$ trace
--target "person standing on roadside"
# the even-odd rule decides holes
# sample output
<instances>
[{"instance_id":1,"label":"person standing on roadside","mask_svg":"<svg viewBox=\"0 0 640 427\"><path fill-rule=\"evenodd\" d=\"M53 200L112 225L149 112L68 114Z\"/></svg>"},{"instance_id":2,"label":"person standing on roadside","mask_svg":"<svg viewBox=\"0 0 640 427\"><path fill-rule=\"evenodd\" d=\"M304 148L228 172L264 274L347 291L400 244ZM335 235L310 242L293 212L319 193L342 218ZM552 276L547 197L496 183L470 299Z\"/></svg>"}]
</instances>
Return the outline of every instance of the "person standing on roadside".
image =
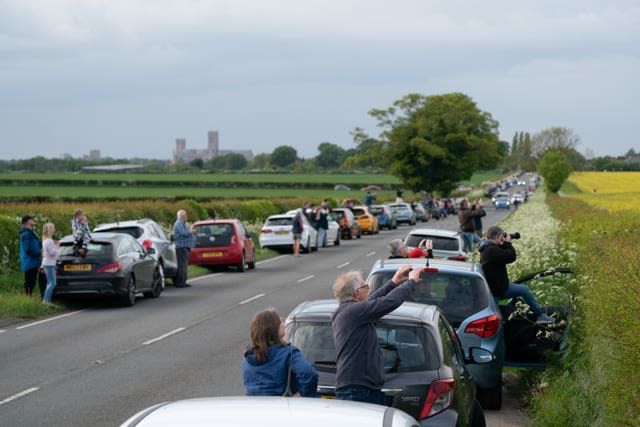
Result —
<instances>
[{"instance_id":1,"label":"person standing on roadside","mask_svg":"<svg viewBox=\"0 0 640 427\"><path fill-rule=\"evenodd\" d=\"M486 212L483 208L481 216L474 216L473 219L474 225L474 229L475 233L481 241L483 233L482 217L486 216ZM478 209L478 205L483 206L483 202L482 199L476 199L472 205L471 210L474 211Z\"/></svg>"},{"instance_id":2,"label":"person standing on roadside","mask_svg":"<svg viewBox=\"0 0 640 427\"><path fill-rule=\"evenodd\" d=\"M37 281L38 281L40 293L44 297L45 289L45 283L40 274L41 259L42 253L40 240L33 231L34 219L32 215L24 215L21 220L22 227L19 234L20 240L20 267L24 274L24 283L23 288L26 295L30 297Z\"/></svg>"},{"instance_id":3,"label":"person standing on roadside","mask_svg":"<svg viewBox=\"0 0 640 427\"><path fill-rule=\"evenodd\" d=\"M328 205L326 198L321 204L319 209L318 209L316 214L317 232L318 230L317 239L317 249L324 247L324 241L327 231L329 227L328 218L329 212Z\"/></svg>"},{"instance_id":4,"label":"person standing on roadside","mask_svg":"<svg viewBox=\"0 0 640 427\"><path fill-rule=\"evenodd\" d=\"M478 202L475 210L470 210L468 201L466 198L461 200L460 205L460 210L458 213L458 217L460 225L460 229L464 241L465 251L470 253L473 249L473 245L476 241L479 245L483 241L475 234L474 217L479 217L484 214L483 203L481 199Z\"/></svg>"},{"instance_id":5,"label":"person standing on roadside","mask_svg":"<svg viewBox=\"0 0 640 427\"><path fill-rule=\"evenodd\" d=\"M399 307L409 296L420 279L421 269L411 270L411 265L405 264L400 267L390 281L370 295L368 295L368 286L364 281L361 273L357 271L348 272L338 277L333 286L333 293L339 304L331 317L336 353L336 399L349 400L386 405L386 395L381 390L384 383L384 360L382 351L379 346L376 329L374 322Z\"/></svg>"},{"instance_id":6,"label":"person standing on roadside","mask_svg":"<svg viewBox=\"0 0 640 427\"><path fill-rule=\"evenodd\" d=\"M184 287L189 287L190 285L186 283L187 279L187 267L191 248L195 247L195 243L196 239L195 235L196 231L191 229L187 223L187 213L184 209L177 212L177 219L173 226L173 235L175 240L177 260L177 270L174 281L174 286L179 288Z\"/></svg>"},{"instance_id":7,"label":"person standing on roadside","mask_svg":"<svg viewBox=\"0 0 640 427\"><path fill-rule=\"evenodd\" d=\"M43 254L42 265L47 281L46 289L42 299L42 303L53 308L57 307L52 302L52 295L57 283L56 274L56 263L58 256L58 252L59 242L53 241L53 236L55 232L55 225L52 223L45 223L42 229L42 252Z\"/></svg>"},{"instance_id":8,"label":"person standing on roadside","mask_svg":"<svg viewBox=\"0 0 640 427\"><path fill-rule=\"evenodd\" d=\"M306 215L306 211L308 207L308 202L304 201L301 208L297 210L292 220L293 247L293 255L297 257L300 256L300 245L302 237L302 233L304 229L304 224L302 216Z\"/></svg>"}]
</instances>

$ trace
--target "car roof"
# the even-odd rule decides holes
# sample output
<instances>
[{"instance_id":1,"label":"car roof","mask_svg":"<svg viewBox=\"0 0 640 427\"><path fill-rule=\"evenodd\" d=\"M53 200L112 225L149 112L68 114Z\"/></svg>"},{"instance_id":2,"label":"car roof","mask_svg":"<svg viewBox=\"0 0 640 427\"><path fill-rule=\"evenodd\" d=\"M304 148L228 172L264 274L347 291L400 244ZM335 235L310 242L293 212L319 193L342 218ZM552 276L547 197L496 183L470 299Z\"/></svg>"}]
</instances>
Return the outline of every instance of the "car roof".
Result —
<instances>
[{"instance_id":1,"label":"car roof","mask_svg":"<svg viewBox=\"0 0 640 427\"><path fill-rule=\"evenodd\" d=\"M129 220L121 221L110 223L103 223L96 226L93 231L99 231L102 229L106 229L126 227L130 227L135 226L142 225L149 222L153 222L154 221L148 218L142 218L144 219L133 220Z\"/></svg>"},{"instance_id":2,"label":"car roof","mask_svg":"<svg viewBox=\"0 0 640 427\"><path fill-rule=\"evenodd\" d=\"M417 227L410 231L409 234L414 235L425 235L443 237L459 237L459 231L454 231L441 229Z\"/></svg>"},{"instance_id":3,"label":"car roof","mask_svg":"<svg viewBox=\"0 0 640 427\"><path fill-rule=\"evenodd\" d=\"M118 240L122 238L122 236L126 236L134 240L136 240L128 234L124 233L105 232L96 233L91 235L91 241L100 243L107 242L111 243L112 242ZM59 241L62 243L68 243L73 241L73 235L69 235L64 237Z\"/></svg>"},{"instance_id":4,"label":"car roof","mask_svg":"<svg viewBox=\"0 0 640 427\"><path fill-rule=\"evenodd\" d=\"M390 313L382 317L382 319L391 320L397 320L421 323L432 323L439 307L420 303L404 302L403 304ZM306 301L302 303L291 312L288 317L289 320L327 320L338 306L338 301L334 299L326 299L324 300L316 300Z\"/></svg>"},{"instance_id":5,"label":"car roof","mask_svg":"<svg viewBox=\"0 0 640 427\"><path fill-rule=\"evenodd\" d=\"M284 427L305 425L307 427L323 427L329 425L348 425L352 427L383 425L397 427L419 426L415 420L400 410L380 405L349 401L322 399L292 398L277 396L234 396L232 397L213 397L189 399L167 402L143 410L126 421L123 426L149 427L154 426L191 426L232 425L236 427L253 426L257 424L267 427L275 426ZM383 424L383 420L392 421Z\"/></svg>"},{"instance_id":6,"label":"car roof","mask_svg":"<svg viewBox=\"0 0 640 427\"><path fill-rule=\"evenodd\" d=\"M294 216L295 212L296 211L290 211L290 212L279 214L270 215L267 219L282 218L291 218Z\"/></svg>"},{"instance_id":7,"label":"car roof","mask_svg":"<svg viewBox=\"0 0 640 427\"><path fill-rule=\"evenodd\" d=\"M238 222L238 220L236 219L206 219L208 220L203 220L197 221L192 224L192 226L201 225L223 224L229 224Z\"/></svg>"},{"instance_id":8,"label":"car roof","mask_svg":"<svg viewBox=\"0 0 640 427\"><path fill-rule=\"evenodd\" d=\"M441 269L444 271L454 271L476 272L481 275L481 265L464 261L440 259L412 258L393 258L391 259L378 259L374 264L371 271L382 270L397 270L401 265L408 264L412 266L427 267L427 262L429 267Z\"/></svg>"}]
</instances>

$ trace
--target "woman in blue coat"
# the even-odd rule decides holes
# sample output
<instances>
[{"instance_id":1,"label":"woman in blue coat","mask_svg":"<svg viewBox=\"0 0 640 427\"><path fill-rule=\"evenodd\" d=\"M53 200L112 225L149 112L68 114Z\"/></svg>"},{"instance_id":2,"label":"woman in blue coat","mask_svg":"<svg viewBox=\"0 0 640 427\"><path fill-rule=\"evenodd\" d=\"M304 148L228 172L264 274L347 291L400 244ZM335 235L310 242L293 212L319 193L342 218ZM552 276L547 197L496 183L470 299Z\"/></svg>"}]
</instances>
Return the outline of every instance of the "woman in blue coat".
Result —
<instances>
[{"instance_id":1,"label":"woman in blue coat","mask_svg":"<svg viewBox=\"0 0 640 427\"><path fill-rule=\"evenodd\" d=\"M255 313L251 321L250 330L251 345L245 350L242 365L243 379L247 395L254 396L280 396L284 394L287 388L288 373L291 366L291 392L302 397L317 397L317 389L318 375L312 364L307 361L296 347L286 343L283 339L284 335L284 324L278 312L272 308Z\"/></svg>"}]
</instances>

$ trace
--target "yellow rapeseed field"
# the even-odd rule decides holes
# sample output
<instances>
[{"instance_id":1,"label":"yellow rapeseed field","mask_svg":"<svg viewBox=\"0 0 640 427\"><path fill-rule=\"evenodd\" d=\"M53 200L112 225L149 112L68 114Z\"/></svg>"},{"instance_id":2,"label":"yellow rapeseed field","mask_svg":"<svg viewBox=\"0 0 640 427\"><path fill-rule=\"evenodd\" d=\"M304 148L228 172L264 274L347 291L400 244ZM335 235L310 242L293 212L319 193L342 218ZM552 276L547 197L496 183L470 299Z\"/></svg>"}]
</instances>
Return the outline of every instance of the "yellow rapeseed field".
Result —
<instances>
[{"instance_id":1,"label":"yellow rapeseed field","mask_svg":"<svg viewBox=\"0 0 640 427\"><path fill-rule=\"evenodd\" d=\"M611 212L625 210L629 210L640 211L640 172L576 172L569 177L568 183L573 185L577 188L577 192L569 191L567 195L574 197L596 207L607 209Z\"/></svg>"}]
</instances>

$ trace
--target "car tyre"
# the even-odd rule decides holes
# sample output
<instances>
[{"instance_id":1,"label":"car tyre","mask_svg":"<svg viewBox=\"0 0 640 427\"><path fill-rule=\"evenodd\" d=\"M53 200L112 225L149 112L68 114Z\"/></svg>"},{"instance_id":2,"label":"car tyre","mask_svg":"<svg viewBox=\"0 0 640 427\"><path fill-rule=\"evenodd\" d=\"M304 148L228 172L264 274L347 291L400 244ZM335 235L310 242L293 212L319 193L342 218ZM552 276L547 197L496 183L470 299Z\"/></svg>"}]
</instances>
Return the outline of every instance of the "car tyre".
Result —
<instances>
[{"instance_id":1,"label":"car tyre","mask_svg":"<svg viewBox=\"0 0 640 427\"><path fill-rule=\"evenodd\" d=\"M255 269L255 252L253 254L252 261L247 264L248 268L251 269Z\"/></svg>"},{"instance_id":2,"label":"car tyre","mask_svg":"<svg viewBox=\"0 0 640 427\"><path fill-rule=\"evenodd\" d=\"M121 296L120 300L123 306L127 307L134 306L136 297L135 285L135 281L133 276L129 276L129 278L125 290L125 294Z\"/></svg>"},{"instance_id":3,"label":"car tyre","mask_svg":"<svg viewBox=\"0 0 640 427\"><path fill-rule=\"evenodd\" d=\"M302 252L305 253L309 253L311 252L310 243L310 237L308 237L306 243L307 244L302 247Z\"/></svg>"},{"instance_id":4,"label":"car tyre","mask_svg":"<svg viewBox=\"0 0 640 427\"><path fill-rule=\"evenodd\" d=\"M492 388L478 388L477 393L477 397L483 409L500 410L502 405L502 378L500 377L498 385Z\"/></svg>"},{"instance_id":5,"label":"car tyre","mask_svg":"<svg viewBox=\"0 0 640 427\"><path fill-rule=\"evenodd\" d=\"M245 264L246 266L244 251L241 258L241 259L236 266L237 273L238 272L244 272L245 270Z\"/></svg>"},{"instance_id":6,"label":"car tyre","mask_svg":"<svg viewBox=\"0 0 640 427\"><path fill-rule=\"evenodd\" d=\"M334 242L334 246L339 246L341 242L340 233L337 233L336 240Z\"/></svg>"},{"instance_id":7,"label":"car tyre","mask_svg":"<svg viewBox=\"0 0 640 427\"><path fill-rule=\"evenodd\" d=\"M486 427L486 422L483 409L477 399L474 403L473 411L472 413L470 427Z\"/></svg>"},{"instance_id":8,"label":"car tyre","mask_svg":"<svg viewBox=\"0 0 640 427\"><path fill-rule=\"evenodd\" d=\"M163 270L161 265L158 265L154 271L154 275L153 280L152 287L151 291L145 292L143 296L153 298L158 298L162 292L164 287L164 275Z\"/></svg>"}]
</instances>

